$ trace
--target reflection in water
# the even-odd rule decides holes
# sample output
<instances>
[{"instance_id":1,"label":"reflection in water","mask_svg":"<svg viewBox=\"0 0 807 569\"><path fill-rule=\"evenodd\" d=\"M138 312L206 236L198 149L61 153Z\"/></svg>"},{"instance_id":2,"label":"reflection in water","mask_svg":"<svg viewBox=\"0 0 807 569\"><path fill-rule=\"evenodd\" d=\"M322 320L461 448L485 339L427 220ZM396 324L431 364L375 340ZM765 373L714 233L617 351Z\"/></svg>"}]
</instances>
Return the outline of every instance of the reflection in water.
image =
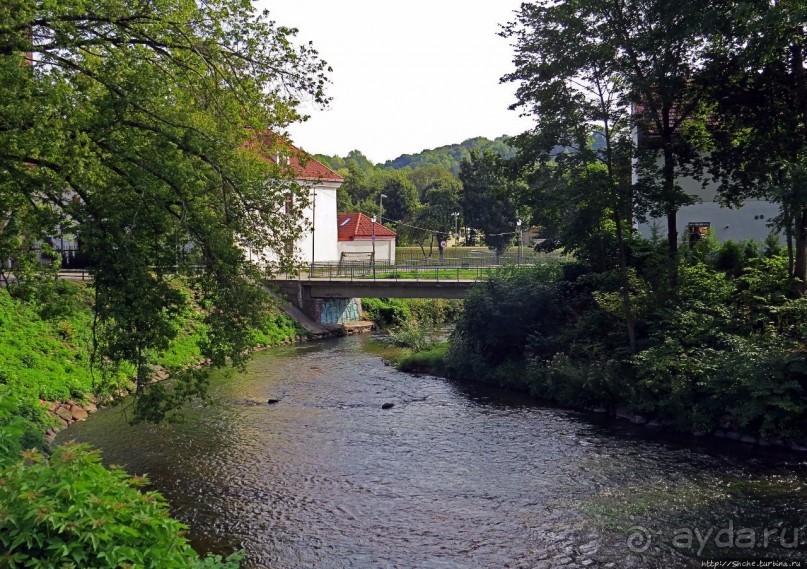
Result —
<instances>
[{"instance_id":1,"label":"reflection in water","mask_svg":"<svg viewBox=\"0 0 807 569\"><path fill-rule=\"evenodd\" d=\"M712 542L688 550L679 529L698 530L702 536L725 527L791 528L806 524L807 466L800 456L750 453L736 445L726 453L569 412L537 405L520 395L454 384L443 379L409 376L384 365L367 337L350 338L282 349L257 355L246 373L215 379L211 391L218 405L188 409L184 423L128 427L118 410L104 411L62 433L59 440L76 439L101 447L107 462L125 465L131 472L146 473L171 502L174 515L190 525L195 547L225 553L240 548L247 550L246 566L284 569L368 567L441 568L591 566L596 567L701 567L700 558L797 555L772 537L767 548L724 548ZM276 405L265 405L267 398L281 399ZM380 408L387 401L396 403L393 409Z\"/></svg>"}]
</instances>

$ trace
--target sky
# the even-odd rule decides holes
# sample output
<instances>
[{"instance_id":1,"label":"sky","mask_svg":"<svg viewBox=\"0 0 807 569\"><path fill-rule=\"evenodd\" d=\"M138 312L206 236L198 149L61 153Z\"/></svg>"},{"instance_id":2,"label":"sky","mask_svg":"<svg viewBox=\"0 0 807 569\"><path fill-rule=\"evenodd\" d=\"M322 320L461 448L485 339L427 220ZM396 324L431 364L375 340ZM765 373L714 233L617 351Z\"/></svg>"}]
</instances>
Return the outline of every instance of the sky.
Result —
<instances>
[{"instance_id":1,"label":"sky","mask_svg":"<svg viewBox=\"0 0 807 569\"><path fill-rule=\"evenodd\" d=\"M513 51L509 40L498 36L499 25L511 21L522 0L409 0L405 2L385 0L257 0L256 7L270 10L270 17L279 24L299 28L298 43L310 41L333 69L328 94L334 99L327 109L316 108L309 102L302 109L312 117L306 122L289 128L293 143L312 153L345 156L350 150L359 149L373 162L384 162L400 155L459 142L477 136L492 138L505 134L514 135L529 129L532 123L507 107L515 101L515 84L499 84L500 77L512 70Z\"/></svg>"}]
</instances>

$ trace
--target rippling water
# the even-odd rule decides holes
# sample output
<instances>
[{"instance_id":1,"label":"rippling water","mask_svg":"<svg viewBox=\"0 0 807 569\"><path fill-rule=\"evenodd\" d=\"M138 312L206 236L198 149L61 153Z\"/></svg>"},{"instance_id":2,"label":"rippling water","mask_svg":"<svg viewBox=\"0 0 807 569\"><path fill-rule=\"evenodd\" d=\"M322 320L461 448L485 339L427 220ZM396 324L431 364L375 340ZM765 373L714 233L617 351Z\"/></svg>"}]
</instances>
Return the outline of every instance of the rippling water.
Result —
<instances>
[{"instance_id":1,"label":"rippling water","mask_svg":"<svg viewBox=\"0 0 807 569\"><path fill-rule=\"evenodd\" d=\"M438 378L409 376L384 365L369 337L352 337L258 354L244 373L214 378L212 392L217 405L189 409L182 424L127 426L119 409L103 411L61 433L59 441L74 439L101 447L107 463L122 464L132 473L148 473L155 487L171 501L173 514L190 525L192 542L200 550L225 553L244 548L247 567L294 568L381 568L700 567L702 559L760 557L804 559L805 546L791 547L791 535L807 542L807 463L803 456L751 450L733 442L717 447L656 435L642 429L540 405L520 395L460 385ZM747 531L741 544L740 529L756 532L752 549ZM279 398L279 404L267 405L266 398ZM381 409L384 402L396 403L393 409Z\"/></svg>"}]
</instances>

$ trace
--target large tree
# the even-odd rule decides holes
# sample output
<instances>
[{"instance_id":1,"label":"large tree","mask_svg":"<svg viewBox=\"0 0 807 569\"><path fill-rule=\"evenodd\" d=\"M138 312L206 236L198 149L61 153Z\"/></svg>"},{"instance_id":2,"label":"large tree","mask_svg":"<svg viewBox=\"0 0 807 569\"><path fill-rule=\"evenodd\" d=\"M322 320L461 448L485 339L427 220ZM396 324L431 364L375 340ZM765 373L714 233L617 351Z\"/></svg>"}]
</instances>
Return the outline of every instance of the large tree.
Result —
<instances>
[{"instance_id":1,"label":"large tree","mask_svg":"<svg viewBox=\"0 0 807 569\"><path fill-rule=\"evenodd\" d=\"M238 362L247 344L247 328L260 314L260 266L246 262L245 249L282 251L301 231L296 216L283 215L287 193L298 191L284 168L261 156L283 154L282 134L286 126L303 118L297 109L302 96L324 103L325 65L311 48L293 45L294 30L278 26L242 0L218 0L200 3L193 0L61 0L57 2L9 1L0 6L0 249L21 284L31 280L30 245L61 233L76 236L89 259L96 295L98 361L133 362L139 388L147 383L149 358L176 334L172 318L188 304L170 280L183 273L195 283L209 329L203 349L214 364L222 365L229 356ZM268 129L280 136L257 136Z\"/></svg>"},{"instance_id":2,"label":"large tree","mask_svg":"<svg viewBox=\"0 0 807 569\"><path fill-rule=\"evenodd\" d=\"M697 116L705 90L697 80L715 21L715 6L708 0L690 0L679 2L664 0L561 0L523 4L515 22L504 28L505 35L516 36L518 44L517 71L504 79L522 81L520 92L523 98L536 83L549 81L540 74L549 68L546 58L560 53L565 66L579 66L582 72L590 63L589 48L594 47L610 58L609 73L627 101L633 103L634 116L644 151L638 164L641 169L641 192L637 194L638 204L654 215L666 215L669 253L673 260L677 253L678 235L676 226L678 209L691 201L675 181L682 175L697 173L697 160L692 147L681 134L686 124ZM563 106L548 102L539 112L564 112ZM579 121L579 116L557 117L559 123Z\"/></svg>"},{"instance_id":3,"label":"large tree","mask_svg":"<svg viewBox=\"0 0 807 569\"><path fill-rule=\"evenodd\" d=\"M467 225L484 233L485 244L496 250L497 254L504 252L513 242L516 231L516 221L519 216L518 207L518 194L522 192L521 184L510 175L509 167L499 155L491 151L478 152L472 149L469 159L461 161L459 177L463 185L462 202L463 216Z\"/></svg>"},{"instance_id":4,"label":"large tree","mask_svg":"<svg viewBox=\"0 0 807 569\"><path fill-rule=\"evenodd\" d=\"M460 206L459 193L461 185L457 180L453 178L444 180L429 188L425 193L423 205L418 210L410 224L402 225L398 234L410 241L418 244L425 258L430 258L435 245L438 249L440 260L444 259L444 248L443 243L459 223ZM427 242L429 247L428 255L425 248Z\"/></svg>"},{"instance_id":5,"label":"large tree","mask_svg":"<svg viewBox=\"0 0 807 569\"><path fill-rule=\"evenodd\" d=\"M505 29L505 36L516 38L516 70L504 79L519 82L517 106L535 119L535 128L516 139L522 170L532 184L527 201L532 205L534 221L543 226L551 247L563 247L589 262L600 272L618 268L623 309L630 346L635 351L635 320L631 301L626 242L629 235L633 212L630 166L633 149L630 95L619 66L618 47L592 34L581 33L581 25L588 21L580 12L578 3L568 2L549 5L523 5L519 19Z\"/></svg>"},{"instance_id":6,"label":"large tree","mask_svg":"<svg viewBox=\"0 0 807 569\"><path fill-rule=\"evenodd\" d=\"M803 294L807 283L807 8L800 2L771 2L755 0L736 0L727 12L727 25L719 43L713 46L708 57L711 68L726 70L729 79L714 80L713 74L706 74L703 83L710 86L712 119L708 125L712 135L710 151L711 174L720 182L719 193L729 205L738 205L744 198L769 199L781 203L781 214L777 224L786 231L791 257L791 272L797 280L797 290ZM795 237L795 256L791 237Z\"/></svg>"}]
</instances>

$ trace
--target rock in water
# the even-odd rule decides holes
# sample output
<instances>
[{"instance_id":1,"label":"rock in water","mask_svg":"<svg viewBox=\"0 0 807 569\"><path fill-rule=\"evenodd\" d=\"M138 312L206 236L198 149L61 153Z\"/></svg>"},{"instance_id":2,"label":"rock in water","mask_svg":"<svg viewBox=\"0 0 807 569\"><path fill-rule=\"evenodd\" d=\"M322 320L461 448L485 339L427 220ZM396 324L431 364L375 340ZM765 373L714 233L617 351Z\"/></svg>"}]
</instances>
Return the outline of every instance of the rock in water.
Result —
<instances>
[{"instance_id":1,"label":"rock in water","mask_svg":"<svg viewBox=\"0 0 807 569\"><path fill-rule=\"evenodd\" d=\"M391 402L387 402L383 404L382 405L382 409L388 409L393 408L395 404Z\"/></svg>"}]
</instances>

